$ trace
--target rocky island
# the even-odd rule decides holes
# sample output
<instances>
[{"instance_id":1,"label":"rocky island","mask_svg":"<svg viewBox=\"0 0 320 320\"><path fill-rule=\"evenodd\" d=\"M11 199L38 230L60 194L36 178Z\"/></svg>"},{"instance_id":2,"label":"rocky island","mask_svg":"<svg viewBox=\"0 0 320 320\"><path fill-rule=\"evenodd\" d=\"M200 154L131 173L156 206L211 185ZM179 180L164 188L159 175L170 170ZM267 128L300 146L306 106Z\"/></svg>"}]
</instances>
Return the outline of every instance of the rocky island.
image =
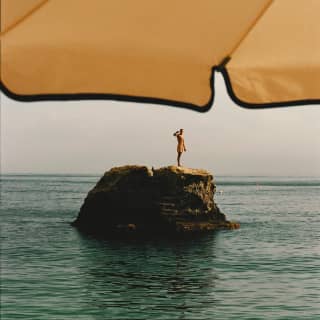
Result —
<instances>
[{"instance_id":1,"label":"rocky island","mask_svg":"<svg viewBox=\"0 0 320 320\"><path fill-rule=\"evenodd\" d=\"M173 166L164 167L157 169L151 169L146 166L126 165L128 166L115 167L105 173L95 186L88 194L81 208L77 218L72 224L81 230L104 235L109 235L123 233L146 234L190 233L210 231L220 229L235 229L240 227L238 223L227 221L225 215L221 213L214 200L215 186L212 174L203 169L195 169Z\"/></svg>"}]
</instances>

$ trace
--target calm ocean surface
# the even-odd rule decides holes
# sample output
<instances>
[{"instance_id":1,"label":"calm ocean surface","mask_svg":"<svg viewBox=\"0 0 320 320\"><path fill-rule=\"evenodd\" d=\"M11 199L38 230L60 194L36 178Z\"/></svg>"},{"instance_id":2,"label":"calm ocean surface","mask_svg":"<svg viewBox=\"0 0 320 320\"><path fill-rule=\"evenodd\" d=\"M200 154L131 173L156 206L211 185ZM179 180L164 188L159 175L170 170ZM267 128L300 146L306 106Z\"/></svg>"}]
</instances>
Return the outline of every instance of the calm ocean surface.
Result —
<instances>
[{"instance_id":1,"label":"calm ocean surface","mask_svg":"<svg viewBox=\"0 0 320 320\"><path fill-rule=\"evenodd\" d=\"M99 320L106 319L320 319L320 262L319 257L320 231L320 178L230 177L216 177L217 189L216 200L221 210L232 220L240 222L242 228L232 231L221 231L194 239L177 240L169 239L127 242L99 240L85 236L68 224L74 220L87 193L97 182L99 176L33 175L3 175L1 179L1 319L28 319L32 320L71 319Z\"/></svg>"}]
</instances>

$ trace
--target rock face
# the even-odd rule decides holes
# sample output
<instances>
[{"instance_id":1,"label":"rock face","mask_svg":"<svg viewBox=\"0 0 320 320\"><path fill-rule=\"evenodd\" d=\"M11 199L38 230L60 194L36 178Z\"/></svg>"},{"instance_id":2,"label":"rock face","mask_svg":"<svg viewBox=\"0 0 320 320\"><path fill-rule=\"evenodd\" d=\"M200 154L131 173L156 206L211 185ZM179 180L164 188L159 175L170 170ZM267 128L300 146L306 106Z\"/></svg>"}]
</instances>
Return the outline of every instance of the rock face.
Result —
<instances>
[{"instance_id":1,"label":"rock face","mask_svg":"<svg viewBox=\"0 0 320 320\"><path fill-rule=\"evenodd\" d=\"M88 194L73 225L85 231L107 235L122 232L148 234L162 233L197 232L207 231L224 228L231 229L239 228L239 224L227 221L225 215L221 213L214 201L215 186L213 182L213 176L205 170L193 169L171 166L152 170L145 166L129 166L116 167L106 172L96 185Z\"/></svg>"}]
</instances>

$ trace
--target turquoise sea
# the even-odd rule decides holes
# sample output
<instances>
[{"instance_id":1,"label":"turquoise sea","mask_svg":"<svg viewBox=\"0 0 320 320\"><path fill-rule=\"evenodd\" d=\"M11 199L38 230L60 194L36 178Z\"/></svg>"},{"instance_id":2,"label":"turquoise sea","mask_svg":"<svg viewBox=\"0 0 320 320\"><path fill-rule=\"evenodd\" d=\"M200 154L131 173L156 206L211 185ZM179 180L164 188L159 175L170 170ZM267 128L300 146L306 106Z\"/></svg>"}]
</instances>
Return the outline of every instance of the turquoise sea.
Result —
<instances>
[{"instance_id":1,"label":"turquoise sea","mask_svg":"<svg viewBox=\"0 0 320 320\"><path fill-rule=\"evenodd\" d=\"M217 189L216 200L221 210L232 220L240 222L242 228L231 231L221 231L191 239L162 239L126 241L96 239L82 234L68 224L74 220L87 193L100 178L93 175L1 175L1 319L47 320L56 319L83 319L87 320L120 319L320 319L320 262L319 257L320 231L320 178L268 177L216 177Z\"/></svg>"}]
</instances>

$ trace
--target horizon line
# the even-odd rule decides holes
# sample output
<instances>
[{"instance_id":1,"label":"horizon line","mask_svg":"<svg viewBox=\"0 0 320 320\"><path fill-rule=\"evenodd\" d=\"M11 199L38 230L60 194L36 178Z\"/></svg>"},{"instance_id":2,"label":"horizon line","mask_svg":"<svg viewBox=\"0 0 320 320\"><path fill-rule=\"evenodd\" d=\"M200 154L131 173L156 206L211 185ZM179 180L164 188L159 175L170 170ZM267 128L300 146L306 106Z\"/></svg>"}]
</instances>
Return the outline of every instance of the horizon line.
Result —
<instances>
[{"instance_id":1,"label":"horizon line","mask_svg":"<svg viewBox=\"0 0 320 320\"><path fill-rule=\"evenodd\" d=\"M106 172L110 170L106 170L106 171L98 173L90 172L86 172L82 173L78 172L27 172L0 172L0 176L3 175L25 176L27 175L50 176L64 176L62 175L69 176L101 176ZM227 173L224 173L220 174L213 174L215 178L216 177L297 177L304 178L302 177L309 178L320 178L320 175L294 175L286 174L282 175L276 174L245 174Z\"/></svg>"}]
</instances>

